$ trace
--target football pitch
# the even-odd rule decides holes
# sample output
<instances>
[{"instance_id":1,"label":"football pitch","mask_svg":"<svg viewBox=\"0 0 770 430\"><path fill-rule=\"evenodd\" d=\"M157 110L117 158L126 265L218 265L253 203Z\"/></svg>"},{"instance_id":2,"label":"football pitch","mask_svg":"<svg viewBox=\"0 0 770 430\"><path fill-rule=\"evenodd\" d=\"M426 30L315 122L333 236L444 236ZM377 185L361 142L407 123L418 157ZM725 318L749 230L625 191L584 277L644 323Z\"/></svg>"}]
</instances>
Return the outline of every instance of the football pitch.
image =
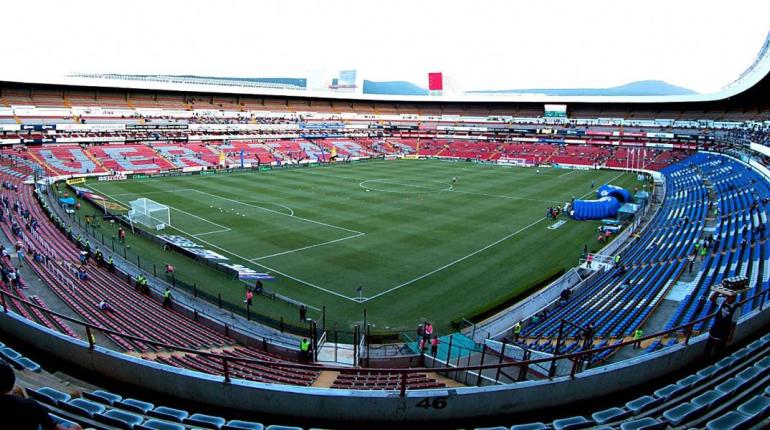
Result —
<instances>
[{"instance_id":1,"label":"football pitch","mask_svg":"<svg viewBox=\"0 0 770 430\"><path fill-rule=\"evenodd\" d=\"M113 182L88 181L87 187L128 207L128 202L143 196L170 207L171 224L162 233L183 236L242 265L275 275L277 281L265 283L266 288L318 309L326 307L328 324L345 330L362 321L364 308L374 331L412 330L422 319L431 320L442 333L450 329L450 320L468 315L490 303L524 290L548 273L575 265L584 245L596 251L596 222L568 221L556 229L549 229L555 222L544 217L549 206L562 206L567 200L594 195L591 186L610 183L631 189L639 184L634 175L615 171L518 168L435 161L402 160L369 162L257 172L128 180ZM223 275L190 259L164 258L175 263L177 276L196 279L197 288L235 304L242 303L245 284L221 281ZM259 297L253 311L296 320L296 309ZM146 255L155 255L160 246L148 241L134 247L156 247Z\"/></svg>"}]
</instances>

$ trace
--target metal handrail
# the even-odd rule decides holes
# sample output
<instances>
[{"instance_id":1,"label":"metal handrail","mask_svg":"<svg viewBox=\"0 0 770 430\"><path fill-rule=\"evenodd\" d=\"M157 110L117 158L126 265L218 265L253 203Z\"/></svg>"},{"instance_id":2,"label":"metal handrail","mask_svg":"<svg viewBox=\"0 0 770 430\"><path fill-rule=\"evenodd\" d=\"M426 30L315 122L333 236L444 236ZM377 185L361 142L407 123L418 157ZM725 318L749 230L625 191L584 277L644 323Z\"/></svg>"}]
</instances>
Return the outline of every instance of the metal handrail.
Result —
<instances>
[{"instance_id":1,"label":"metal handrail","mask_svg":"<svg viewBox=\"0 0 770 430\"><path fill-rule=\"evenodd\" d=\"M433 372L483 371L490 369L499 369L517 366L527 368L531 365L547 362L556 363L557 360L572 360L576 361L593 356L607 350L619 348L635 343L660 337L672 333L684 330L686 335L684 344L688 345L695 325L710 320L716 312L682 325L637 339L562 355L520 361L450 367L416 368L374 368L332 367L292 362L278 362L245 357L233 357L207 352L118 332L108 328L92 324L51 310L17 296L6 291L0 290L0 303L3 308L3 313L9 312L7 297L12 298L42 312L85 327L89 349L93 350L96 346L91 330L96 330L104 334L171 350L202 356L221 361L223 366L223 383L230 383L231 379L230 363L234 362L280 368L319 371L329 370L340 371L363 372L378 374L400 374L400 393L405 396L408 374L423 373L428 369ZM736 307L761 297L759 309L763 311L770 288L735 303ZM574 377L579 366L573 366L569 376Z\"/></svg>"}]
</instances>

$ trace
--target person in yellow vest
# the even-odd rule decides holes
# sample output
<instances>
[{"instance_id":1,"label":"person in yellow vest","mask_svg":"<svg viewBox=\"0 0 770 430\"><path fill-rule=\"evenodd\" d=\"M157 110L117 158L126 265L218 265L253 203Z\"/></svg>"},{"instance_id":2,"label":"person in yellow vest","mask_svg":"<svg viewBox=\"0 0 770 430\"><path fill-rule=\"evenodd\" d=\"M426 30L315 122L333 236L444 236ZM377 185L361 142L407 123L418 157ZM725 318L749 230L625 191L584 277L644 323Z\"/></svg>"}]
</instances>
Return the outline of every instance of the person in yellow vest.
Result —
<instances>
[{"instance_id":1,"label":"person in yellow vest","mask_svg":"<svg viewBox=\"0 0 770 430\"><path fill-rule=\"evenodd\" d=\"M310 355L310 343L308 339L304 337L300 343L300 356L303 362L304 361L309 361Z\"/></svg>"},{"instance_id":2,"label":"person in yellow vest","mask_svg":"<svg viewBox=\"0 0 770 430\"><path fill-rule=\"evenodd\" d=\"M641 339L643 336L643 331L641 328L637 328L634 333L634 338L633 349L640 349L641 347Z\"/></svg>"},{"instance_id":3,"label":"person in yellow vest","mask_svg":"<svg viewBox=\"0 0 770 430\"><path fill-rule=\"evenodd\" d=\"M170 308L172 303L172 295L171 290L167 287L164 292L163 295L163 307L166 308Z\"/></svg>"},{"instance_id":4,"label":"person in yellow vest","mask_svg":"<svg viewBox=\"0 0 770 430\"><path fill-rule=\"evenodd\" d=\"M519 337L521 332L522 326L520 321L514 325L512 330L513 332L514 338L514 342L518 342Z\"/></svg>"}]
</instances>

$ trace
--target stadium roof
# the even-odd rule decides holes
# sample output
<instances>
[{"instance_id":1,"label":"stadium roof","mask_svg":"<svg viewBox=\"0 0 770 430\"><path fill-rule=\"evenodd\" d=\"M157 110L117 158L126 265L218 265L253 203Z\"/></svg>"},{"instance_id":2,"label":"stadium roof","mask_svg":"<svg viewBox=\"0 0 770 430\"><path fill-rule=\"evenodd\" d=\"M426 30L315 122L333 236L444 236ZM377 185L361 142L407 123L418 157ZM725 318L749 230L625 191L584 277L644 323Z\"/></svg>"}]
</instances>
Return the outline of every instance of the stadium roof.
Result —
<instances>
[{"instance_id":1,"label":"stadium roof","mask_svg":"<svg viewBox=\"0 0 770 430\"><path fill-rule=\"evenodd\" d=\"M656 103L705 102L727 99L743 92L754 86L770 73L770 32L755 59L738 78L717 92L705 94L650 96L564 96L527 93L444 95L417 96L350 93L318 90L310 90L294 85L281 85L259 80L207 78L162 75L100 74L73 74L65 76L30 79L24 73L5 72L2 81L29 84L47 84L69 86L166 91L196 93L218 93L242 95L287 97L298 98L324 98L345 100L380 101L399 101L425 103L473 103L477 102L498 103L504 102L533 103Z\"/></svg>"}]
</instances>

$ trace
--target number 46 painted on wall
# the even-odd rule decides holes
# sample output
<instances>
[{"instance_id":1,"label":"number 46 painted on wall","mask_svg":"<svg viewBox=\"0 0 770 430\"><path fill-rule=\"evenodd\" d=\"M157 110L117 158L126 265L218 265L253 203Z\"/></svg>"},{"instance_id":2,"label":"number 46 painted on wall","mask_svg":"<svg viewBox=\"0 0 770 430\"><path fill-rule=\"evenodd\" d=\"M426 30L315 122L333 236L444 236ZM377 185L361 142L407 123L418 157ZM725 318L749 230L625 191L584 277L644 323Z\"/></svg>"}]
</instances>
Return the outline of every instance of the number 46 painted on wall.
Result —
<instances>
[{"instance_id":1,"label":"number 46 painted on wall","mask_svg":"<svg viewBox=\"0 0 770 430\"><path fill-rule=\"evenodd\" d=\"M434 398L425 398L416 404L416 406L426 409L432 408L437 409L444 409L447 405L447 397L438 397Z\"/></svg>"}]
</instances>

